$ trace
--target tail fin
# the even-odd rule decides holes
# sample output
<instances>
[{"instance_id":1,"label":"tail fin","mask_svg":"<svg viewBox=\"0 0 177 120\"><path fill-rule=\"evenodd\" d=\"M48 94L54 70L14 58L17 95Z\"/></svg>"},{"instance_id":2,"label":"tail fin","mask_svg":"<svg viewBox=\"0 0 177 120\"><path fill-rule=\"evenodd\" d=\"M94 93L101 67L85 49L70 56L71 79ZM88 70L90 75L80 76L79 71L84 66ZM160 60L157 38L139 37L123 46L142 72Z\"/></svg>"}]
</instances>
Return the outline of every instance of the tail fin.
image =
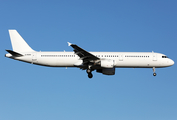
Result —
<instances>
[{"instance_id":1,"label":"tail fin","mask_svg":"<svg viewBox=\"0 0 177 120\"><path fill-rule=\"evenodd\" d=\"M13 50L13 51L18 52L33 52L34 51L25 41L16 30L9 30L9 33L10 37Z\"/></svg>"}]
</instances>

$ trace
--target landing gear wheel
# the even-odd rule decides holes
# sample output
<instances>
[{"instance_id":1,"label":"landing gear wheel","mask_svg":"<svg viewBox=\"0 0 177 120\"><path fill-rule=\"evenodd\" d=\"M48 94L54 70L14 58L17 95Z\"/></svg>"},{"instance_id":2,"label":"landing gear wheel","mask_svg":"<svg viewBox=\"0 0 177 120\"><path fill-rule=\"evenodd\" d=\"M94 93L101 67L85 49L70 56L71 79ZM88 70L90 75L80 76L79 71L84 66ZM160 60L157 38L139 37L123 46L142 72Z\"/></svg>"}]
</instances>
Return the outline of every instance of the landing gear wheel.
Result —
<instances>
[{"instance_id":1,"label":"landing gear wheel","mask_svg":"<svg viewBox=\"0 0 177 120\"><path fill-rule=\"evenodd\" d=\"M88 69L86 71L88 74L92 72L90 71L92 70Z\"/></svg>"},{"instance_id":2,"label":"landing gear wheel","mask_svg":"<svg viewBox=\"0 0 177 120\"><path fill-rule=\"evenodd\" d=\"M153 72L153 76L156 76L158 74L154 73Z\"/></svg>"},{"instance_id":3,"label":"landing gear wheel","mask_svg":"<svg viewBox=\"0 0 177 120\"><path fill-rule=\"evenodd\" d=\"M88 73L88 77L91 78L93 77L92 73Z\"/></svg>"}]
</instances>

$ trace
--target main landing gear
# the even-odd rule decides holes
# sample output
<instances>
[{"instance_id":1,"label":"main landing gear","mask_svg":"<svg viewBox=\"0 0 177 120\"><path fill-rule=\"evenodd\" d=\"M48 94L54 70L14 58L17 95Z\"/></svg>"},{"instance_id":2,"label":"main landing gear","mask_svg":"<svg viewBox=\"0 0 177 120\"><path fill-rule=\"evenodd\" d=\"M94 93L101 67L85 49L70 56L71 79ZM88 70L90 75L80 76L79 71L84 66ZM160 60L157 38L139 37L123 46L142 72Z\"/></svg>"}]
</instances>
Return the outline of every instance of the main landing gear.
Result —
<instances>
[{"instance_id":1,"label":"main landing gear","mask_svg":"<svg viewBox=\"0 0 177 120\"><path fill-rule=\"evenodd\" d=\"M93 77L93 74L92 73L88 73L88 77L91 78Z\"/></svg>"},{"instance_id":2,"label":"main landing gear","mask_svg":"<svg viewBox=\"0 0 177 120\"><path fill-rule=\"evenodd\" d=\"M88 73L88 77L91 78L93 77L93 73L92 75L91 71L92 73L91 66L88 66L88 69L85 71Z\"/></svg>"},{"instance_id":3,"label":"main landing gear","mask_svg":"<svg viewBox=\"0 0 177 120\"><path fill-rule=\"evenodd\" d=\"M155 73L155 67L153 67L153 76L154 76L158 75Z\"/></svg>"},{"instance_id":4,"label":"main landing gear","mask_svg":"<svg viewBox=\"0 0 177 120\"><path fill-rule=\"evenodd\" d=\"M86 72L88 73L88 77L91 78L93 77L93 74L91 72L93 71L91 69L87 69Z\"/></svg>"}]
</instances>

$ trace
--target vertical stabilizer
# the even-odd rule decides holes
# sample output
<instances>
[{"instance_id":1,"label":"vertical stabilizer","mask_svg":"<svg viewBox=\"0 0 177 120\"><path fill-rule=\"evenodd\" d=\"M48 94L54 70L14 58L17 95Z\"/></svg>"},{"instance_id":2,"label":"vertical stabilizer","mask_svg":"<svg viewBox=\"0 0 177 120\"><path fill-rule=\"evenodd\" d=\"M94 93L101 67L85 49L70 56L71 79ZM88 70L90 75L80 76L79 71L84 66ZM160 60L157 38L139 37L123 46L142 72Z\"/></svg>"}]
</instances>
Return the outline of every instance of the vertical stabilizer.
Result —
<instances>
[{"instance_id":1,"label":"vertical stabilizer","mask_svg":"<svg viewBox=\"0 0 177 120\"><path fill-rule=\"evenodd\" d=\"M25 41L16 30L9 30L9 33L10 37L13 50L13 51L18 52L33 52L34 51Z\"/></svg>"}]
</instances>

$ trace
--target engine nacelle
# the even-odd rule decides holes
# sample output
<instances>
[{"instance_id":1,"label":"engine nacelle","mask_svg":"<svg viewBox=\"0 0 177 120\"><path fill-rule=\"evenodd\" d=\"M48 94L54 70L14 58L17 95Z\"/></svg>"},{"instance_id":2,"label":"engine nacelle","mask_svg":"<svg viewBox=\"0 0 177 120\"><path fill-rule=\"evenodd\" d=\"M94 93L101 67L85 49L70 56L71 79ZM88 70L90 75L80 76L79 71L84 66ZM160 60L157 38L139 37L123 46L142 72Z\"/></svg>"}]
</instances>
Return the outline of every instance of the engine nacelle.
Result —
<instances>
[{"instance_id":1,"label":"engine nacelle","mask_svg":"<svg viewBox=\"0 0 177 120\"><path fill-rule=\"evenodd\" d=\"M114 64L114 60L108 59L104 60L101 60L101 67L106 68L113 68L115 63Z\"/></svg>"},{"instance_id":2,"label":"engine nacelle","mask_svg":"<svg viewBox=\"0 0 177 120\"><path fill-rule=\"evenodd\" d=\"M115 73L115 68L105 68L103 69L97 69L97 71L95 71L106 75L114 75Z\"/></svg>"}]
</instances>

